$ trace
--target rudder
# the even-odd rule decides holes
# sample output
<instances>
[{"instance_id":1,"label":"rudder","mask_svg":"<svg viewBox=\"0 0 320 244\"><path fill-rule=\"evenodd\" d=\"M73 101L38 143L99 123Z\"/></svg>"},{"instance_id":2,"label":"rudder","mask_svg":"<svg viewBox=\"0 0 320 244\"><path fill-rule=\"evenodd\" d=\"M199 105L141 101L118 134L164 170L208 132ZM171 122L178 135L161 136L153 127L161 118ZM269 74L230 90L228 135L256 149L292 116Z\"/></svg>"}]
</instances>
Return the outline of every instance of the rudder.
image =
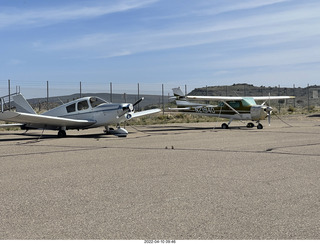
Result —
<instances>
[{"instance_id":1,"label":"rudder","mask_svg":"<svg viewBox=\"0 0 320 244\"><path fill-rule=\"evenodd\" d=\"M16 107L16 111L19 112L32 114L36 114L36 113L31 106L22 95L23 94L18 94L14 96L13 95L13 99Z\"/></svg>"}]
</instances>

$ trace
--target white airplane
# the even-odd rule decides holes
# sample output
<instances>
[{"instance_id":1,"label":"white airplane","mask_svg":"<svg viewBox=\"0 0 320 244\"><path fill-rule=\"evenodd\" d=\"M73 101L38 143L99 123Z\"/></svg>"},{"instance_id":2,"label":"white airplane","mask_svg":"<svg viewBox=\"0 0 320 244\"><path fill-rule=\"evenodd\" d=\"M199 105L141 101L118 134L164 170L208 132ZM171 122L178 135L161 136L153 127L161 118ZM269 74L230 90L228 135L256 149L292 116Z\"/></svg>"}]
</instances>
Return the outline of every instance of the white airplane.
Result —
<instances>
[{"instance_id":1,"label":"white airplane","mask_svg":"<svg viewBox=\"0 0 320 244\"><path fill-rule=\"evenodd\" d=\"M13 95L13 100L17 111L4 111L5 100L1 98L1 105L0 120L8 122L14 122L19 124L5 124L0 127L9 127L18 126L24 129L45 129L58 130L58 137L66 137L66 130L73 129L86 129L104 126L105 128L105 133L122 137L126 137L129 132L125 129L120 127L120 123L136 117L160 112L160 109L152 109L139 112L134 112L134 106L143 100L143 98L140 99L133 104L129 103L110 103L98 97L84 97L62 105L41 114L37 114L26 100L21 94ZM117 130L108 127L113 124L117 124Z\"/></svg>"},{"instance_id":2,"label":"white airplane","mask_svg":"<svg viewBox=\"0 0 320 244\"><path fill-rule=\"evenodd\" d=\"M250 120L257 123L257 129L263 129L263 126L260 122L260 120L264 120L268 116L268 121L270 126L270 118L273 108L268 105L264 105L270 100L278 100L294 98L294 96L268 96L246 97L218 96L185 96L180 88L173 88L173 92L176 100L177 108L171 108L171 110L188 113L200 115L211 116L221 118L225 118L229 119L228 124L223 122L222 127L224 129L228 129L230 124L234 119L239 120ZM212 105L200 103L195 103L187 101L190 100L195 100L216 101L220 104L216 105ZM250 122L247 125L248 129L254 127L254 123ZM256 101L265 101L260 105L257 104Z\"/></svg>"}]
</instances>

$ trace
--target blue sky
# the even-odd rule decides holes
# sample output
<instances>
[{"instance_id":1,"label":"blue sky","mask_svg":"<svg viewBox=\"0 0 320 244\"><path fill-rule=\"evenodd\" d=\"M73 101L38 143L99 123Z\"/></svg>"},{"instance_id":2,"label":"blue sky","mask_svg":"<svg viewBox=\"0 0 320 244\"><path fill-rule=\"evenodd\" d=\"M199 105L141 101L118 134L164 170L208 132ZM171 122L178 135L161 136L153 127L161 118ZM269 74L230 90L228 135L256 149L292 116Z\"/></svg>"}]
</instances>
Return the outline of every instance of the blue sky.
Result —
<instances>
[{"instance_id":1,"label":"blue sky","mask_svg":"<svg viewBox=\"0 0 320 244\"><path fill-rule=\"evenodd\" d=\"M66 1L34 0L0 0L0 70L1 88L5 87L8 79L22 87L37 82L47 81L64 86L82 81L86 84L92 84L92 90L95 85L109 82L127 84L171 84L181 85L188 84L189 88L209 85L225 85L244 82L256 85L274 86L278 85L290 87L294 85L304 87L308 84L320 84L320 1L316 0L160 0L73 0Z\"/></svg>"}]
</instances>

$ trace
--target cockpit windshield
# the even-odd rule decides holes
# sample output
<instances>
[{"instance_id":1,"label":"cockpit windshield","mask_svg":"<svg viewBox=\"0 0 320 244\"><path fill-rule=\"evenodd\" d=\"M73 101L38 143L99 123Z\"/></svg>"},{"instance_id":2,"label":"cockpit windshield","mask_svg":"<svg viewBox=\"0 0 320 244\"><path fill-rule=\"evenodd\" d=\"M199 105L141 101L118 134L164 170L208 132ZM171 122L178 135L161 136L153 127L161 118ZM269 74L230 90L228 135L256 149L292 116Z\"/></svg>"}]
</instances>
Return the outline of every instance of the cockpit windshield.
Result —
<instances>
[{"instance_id":1,"label":"cockpit windshield","mask_svg":"<svg viewBox=\"0 0 320 244\"><path fill-rule=\"evenodd\" d=\"M92 108L96 107L101 104L105 103L109 103L104 100L98 97L90 97L90 100L89 100L92 107Z\"/></svg>"}]
</instances>

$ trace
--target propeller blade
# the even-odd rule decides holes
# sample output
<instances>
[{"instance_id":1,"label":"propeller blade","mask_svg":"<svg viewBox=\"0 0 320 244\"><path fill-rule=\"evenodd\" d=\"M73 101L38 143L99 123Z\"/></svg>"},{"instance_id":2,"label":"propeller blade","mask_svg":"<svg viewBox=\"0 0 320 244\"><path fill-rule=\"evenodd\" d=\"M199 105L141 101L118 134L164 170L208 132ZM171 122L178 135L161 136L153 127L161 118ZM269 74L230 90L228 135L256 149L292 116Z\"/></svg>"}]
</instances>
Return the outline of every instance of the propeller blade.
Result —
<instances>
[{"instance_id":1,"label":"propeller blade","mask_svg":"<svg viewBox=\"0 0 320 244\"><path fill-rule=\"evenodd\" d=\"M261 104L262 106L266 104L266 102L269 107L270 105L270 92L269 94L269 99L265 101ZM268 100L268 104L267 102Z\"/></svg>"},{"instance_id":2,"label":"propeller blade","mask_svg":"<svg viewBox=\"0 0 320 244\"><path fill-rule=\"evenodd\" d=\"M268 106L266 109L268 118L268 123L270 127L271 117L271 113L273 109L271 108L273 107Z\"/></svg>"},{"instance_id":3,"label":"propeller blade","mask_svg":"<svg viewBox=\"0 0 320 244\"><path fill-rule=\"evenodd\" d=\"M144 100L144 97L141 98L134 103L133 106L137 105L139 103L143 100Z\"/></svg>"}]
</instances>

